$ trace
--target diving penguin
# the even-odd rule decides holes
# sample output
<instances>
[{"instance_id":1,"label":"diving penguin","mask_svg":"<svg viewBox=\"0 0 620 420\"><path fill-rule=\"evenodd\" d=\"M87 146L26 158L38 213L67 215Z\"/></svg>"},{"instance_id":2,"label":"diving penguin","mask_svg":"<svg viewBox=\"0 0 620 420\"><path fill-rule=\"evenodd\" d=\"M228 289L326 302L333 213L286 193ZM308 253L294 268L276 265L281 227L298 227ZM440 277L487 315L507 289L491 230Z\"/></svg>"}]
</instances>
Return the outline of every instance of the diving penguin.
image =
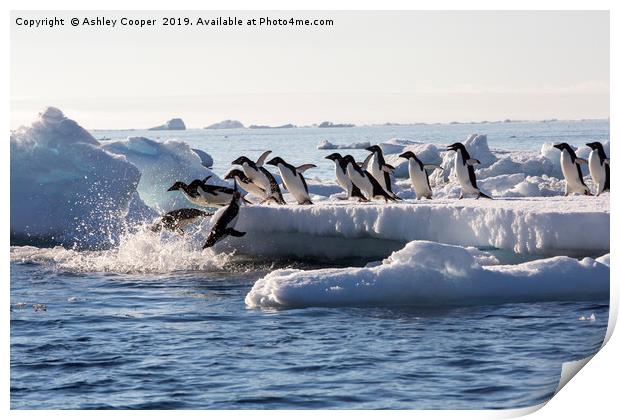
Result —
<instances>
[{"instance_id":1,"label":"diving penguin","mask_svg":"<svg viewBox=\"0 0 620 420\"><path fill-rule=\"evenodd\" d=\"M305 179L302 173L308 169L317 167L312 164L307 164L296 167L286 162L281 157L276 157L267 162L267 164L275 166L278 168L282 178L283 183L286 188L295 198L299 204L312 204Z\"/></svg>"},{"instance_id":2,"label":"diving penguin","mask_svg":"<svg viewBox=\"0 0 620 420\"><path fill-rule=\"evenodd\" d=\"M597 192L597 196L606 191L610 191L610 166L609 159L606 154L602 144L599 142L593 142L585 144L593 150L590 153L588 161L590 174L596 186Z\"/></svg>"},{"instance_id":3,"label":"diving penguin","mask_svg":"<svg viewBox=\"0 0 620 420\"><path fill-rule=\"evenodd\" d=\"M387 201L397 201L391 195L387 193L375 178L366 170L359 166L359 165L351 155L346 155L344 158L347 164L347 176L351 179L352 183L358 187L367 200L371 200L376 197L383 197L387 203Z\"/></svg>"},{"instance_id":4,"label":"diving penguin","mask_svg":"<svg viewBox=\"0 0 620 420\"><path fill-rule=\"evenodd\" d=\"M587 161L577 157L572 147L566 143L560 143L553 146L561 151L561 155L560 160L562 172L564 176L566 184L565 192L565 196L567 196L571 193L589 195L591 194L583 179L583 177L580 165L587 163Z\"/></svg>"},{"instance_id":5,"label":"diving penguin","mask_svg":"<svg viewBox=\"0 0 620 420\"><path fill-rule=\"evenodd\" d=\"M491 197L481 192L477 185L475 172L473 166L480 164L479 160L471 158L465 147L462 143L457 142L447 147L447 150L452 151L456 151L455 160L455 170L457 178L461 187L461 191L459 199L463 198L465 194L475 194L477 199L481 197L491 199Z\"/></svg>"},{"instance_id":6,"label":"diving penguin","mask_svg":"<svg viewBox=\"0 0 620 420\"><path fill-rule=\"evenodd\" d=\"M353 184L351 180L347 174L347 163L340 153L333 153L325 157L325 158L333 161L335 165L336 181L346 193L346 198L341 199L349 199L352 197L356 197L363 201L366 201L366 199L362 194L359 188Z\"/></svg>"},{"instance_id":7,"label":"diving penguin","mask_svg":"<svg viewBox=\"0 0 620 420\"><path fill-rule=\"evenodd\" d=\"M181 208L169 212L160 217L150 228L152 232L159 232L164 229L178 232L184 235L184 228L202 218L212 216L214 213L208 213L204 211L192 208Z\"/></svg>"},{"instance_id":8,"label":"diving penguin","mask_svg":"<svg viewBox=\"0 0 620 420\"><path fill-rule=\"evenodd\" d=\"M237 221L239 212L241 195L238 190L236 183L234 183L233 196L228 206L218 211L212 218L212 228L203 247L203 249L211 247L227 236L242 237L247 233L245 232L241 232L234 229Z\"/></svg>"},{"instance_id":9,"label":"diving penguin","mask_svg":"<svg viewBox=\"0 0 620 420\"><path fill-rule=\"evenodd\" d=\"M408 160L408 168L411 186L414 190L418 200L423 197L428 199L432 199L432 191L429 180L427 168L444 170L440 166L431 164L425 164L418 159L418 158L413 151L407 151L398 156Z\"/></svg>"}]
</instances>

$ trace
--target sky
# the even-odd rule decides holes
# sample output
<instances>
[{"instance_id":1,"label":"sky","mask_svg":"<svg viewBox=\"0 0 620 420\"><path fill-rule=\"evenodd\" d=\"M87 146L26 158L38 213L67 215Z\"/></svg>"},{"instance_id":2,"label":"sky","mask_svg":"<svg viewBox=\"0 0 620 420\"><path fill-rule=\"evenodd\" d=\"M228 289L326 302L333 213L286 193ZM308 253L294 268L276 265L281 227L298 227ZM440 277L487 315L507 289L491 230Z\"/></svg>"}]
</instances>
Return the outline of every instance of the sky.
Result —
<instances>
[{"instance_id":1,"label":"sky","mask_svg":"<svg viewBox=\"0 0 620 420\"><path fill-rule=\"evenodd\" d=\"M610 33L608 12L559 11L437 12L231 12L13 12L11 32L11 128L31 123L46 106L55 106L88 129L148 128L175 117L183 118L188 127L198 128L226 119L237 119L246 124L314 124L325 120L358 124L470 121L514 119L572 119L609 117ZM192 19L236 16L240 18L333 18L334 26L312 27L273 26L211 27L159 25L165 15ZM152 28L67 26L31 28L15 25L16 18L38 19L50 17L92 17L157 19L158 24Z\"/></svg>"}]
</instances>

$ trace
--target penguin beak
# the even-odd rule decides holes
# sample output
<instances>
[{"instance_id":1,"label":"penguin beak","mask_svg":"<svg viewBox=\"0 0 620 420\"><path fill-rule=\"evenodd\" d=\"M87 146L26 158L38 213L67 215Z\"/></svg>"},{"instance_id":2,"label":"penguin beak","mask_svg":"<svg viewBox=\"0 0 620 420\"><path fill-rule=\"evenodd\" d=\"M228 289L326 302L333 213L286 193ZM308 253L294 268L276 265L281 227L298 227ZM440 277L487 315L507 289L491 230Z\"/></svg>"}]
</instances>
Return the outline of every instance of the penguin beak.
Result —
<instances>
[{"instance_id":1,"label":"penguin beak","mask_svg":"<svg viewBox=\"0 0 620 420\"><path fill-rule=\"evenodd\" d=\"M275 158L273 159L269 160L271 161L266 162L266 164L274 166L278 165L277 164Z\"/></svg>"},{"instance_id":2,"label":"penguin beak","mask_svg":"<svg viewBox=\"0 0 620 420\"><path fill-rule=\"evenodd\" d=\"M399 157L404 159L408 159L408 157L406 153L402 153L404 154L400 154Z\"/></svg>"},{"instance_id":3,"label":"penguin beak","mask_svg":"<svg viewBox=\"0 0 620 420\"><path fill-rule=\"evenodd\" d=\"M452 151L456 150L456 149L455 145L449 145L448 147L447 145L447 149L448 151Z\"/></svg>"},{"instance_id":4,"label":"penguin beak","mask_svg":"<svg viewBox=\"0 0 620 420\"><path fill-rule=\"evenodd\" d=\"M594 150L595 148L595 144L593 143L586 143L587 146Z\"/></svg>"},{"instance_id":5,"label":"penguin beak","mask_svg":"<svg viewBox=\"0 0 620 420\"><path fill-rule=\"evenodd\" d=\"M561 150L562 150L562 148L560 144L557 144L553 145L553 147L558 149Z\"/></svg>"},{"instance_id":6,"label":"penguin beak","mask_svg":"<svg viewBox=\"0 0 620 420\"><path fill-rule=\"evenodd\" d=\"M238 158L231 162L231 164L236 165L240 165L241 163L241 158L242 157Z\"/></svg>"},{"instance_id":7,"label":"penguin beak","mask_svg":"<svg viewBox=\"0 0 620 420\"><path fill-rule=\"evenodd\" d=\"M174 191L179 190L179 188L176 184L172 186L166 191Z\"/></svg>"}]
</instances>

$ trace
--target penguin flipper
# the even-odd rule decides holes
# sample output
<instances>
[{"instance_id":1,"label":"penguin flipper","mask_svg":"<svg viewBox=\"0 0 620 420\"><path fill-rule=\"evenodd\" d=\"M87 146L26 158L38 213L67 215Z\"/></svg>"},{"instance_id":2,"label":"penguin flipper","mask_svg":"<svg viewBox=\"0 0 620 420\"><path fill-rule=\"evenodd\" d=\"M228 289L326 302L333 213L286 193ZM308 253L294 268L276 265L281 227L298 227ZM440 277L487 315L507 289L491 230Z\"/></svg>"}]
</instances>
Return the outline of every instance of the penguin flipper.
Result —
<instances>
[{"instance_id":1,"label":"penguin flipper","mask_svg":"<svg viewBox=\"0 0 620 420\"><path fill-rule=\"evenodd\" d=\"M202 183L206 184L209 179L212 178L212 175L210 175L206 177L202 180Z\"/></svg>"},{"instance_id":2,"label":"penguin flipper","mask_svg":"<svg viewBox=\"0 0 620 420\"><path fill-rule=\"evenodd\" d=\"M433 164L423 164L424 168L427 169L438 169L443 171L444 170L441 166Z\"/></svg>"},{"instance_id":3,"label":"penguin flipper","mask_svg":"<svg viewBox=\"0 0 620 420\"><path fill-rule=\"evenodd\" d=\"M369 154L363 162L363 163L359 165L362 169L366 170L370 161L370 160L374 155L374 153Z\"/></svg>"},{"instance_id":4,"label":"penguin flipper","mask_svg":"<svg viewBox=\"0 0 620 420\"><path fill-rule=\"evenodd\" d=\"M245 235L247 233L238 231L233 228L227 228L225 231L225 233L231 236L236 237L241 237Z\"/></svg>"},{"instance_id":5,"label":"penguin flipper","mask_svg":"<svg viewBox=\"0 0 620 420\"><path fill-rule=\"evenodd\" d=\"M477 159L475 159L471 158L473 159L468 159L466 162L467 165L472 166L479 165L482 163Z\"/></svg>"},{"instance_id":6,"label":"penguin flipper","mask_svg":"<svg viewBox=\"0 0 620 420\"><path fill-rule=\"evenodd\" d=\"M264 163L264 162L269 154L272 153L270 150L267 150L260 155L256 162L256 166L258 167L262 167Z\"/></svg>"},{"instance_id":7,"label":"penguin flipper","mask_svg":"<svg viewBox=\"0 0 620 420\"><path fill-rule=\"evenodd\" d=\"M305 164L295 168L298 173L302 173L307 170L312 168L316 168L316 165L312 164Z\"/></svg>"},{"instance_id":8,"label":"penguin flipper","mask_svg":"<svg viewBox=\"0 0 620 420\"><path fill-rule=\"evenodd\" d=\"M384 164L383 166L382 164L381 170L383 171L391 174L394 173L395 169L394 167L388 164Z\"/></svg>"}]
</instances>

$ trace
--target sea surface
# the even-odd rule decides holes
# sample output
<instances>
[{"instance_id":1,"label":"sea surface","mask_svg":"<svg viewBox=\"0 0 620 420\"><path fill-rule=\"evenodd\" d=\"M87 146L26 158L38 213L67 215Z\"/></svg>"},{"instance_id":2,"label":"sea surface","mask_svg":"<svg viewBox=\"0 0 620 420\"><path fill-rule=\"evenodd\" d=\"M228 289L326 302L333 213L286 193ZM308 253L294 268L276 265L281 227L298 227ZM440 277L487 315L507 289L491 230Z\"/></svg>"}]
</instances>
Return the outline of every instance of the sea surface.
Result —
<instances>
[{"instance_id":1,"label":"sea surface","mask_svg":"<svg viewBox=\"0 0 620 420\"><path fill-rule=\"evenodd\" d=\"M406 307L310 308L279 310L247 309L243 300L256 280L276 268L305 268L362 266L370 261L265 260L235 255L199 262L194 254L186 255L188 265L178 264L180 257L173 249L154 259L145 243L122 253L48 249L11 259L11 409L281 409L325 408L332 409L467 409L524 407L549 400L557 386L562 362L584 358L598 351L607 330L608 301L518 303L483 306L426 308ZM342 144L361 141L381 142L393 137L444 144L463 139L470 133L487 134L491 148L509 150L538 150L544 142L566 141L577 146L592 140L609 140L609 121L556 122L540 123L512 123L280 129L192 130L173 132L129 130L92 132L96 138L121 139L136 135L157 139L178 138L213 155L215 172L223 175L232 160L243 153L254 159L266 148L296 163L318 163L317 177L332 178L332 164L322 158L329 152L315 149L320 139ZM492 251L505 261L523 259L506 251Z\"/></svg>"}]
</instances>

